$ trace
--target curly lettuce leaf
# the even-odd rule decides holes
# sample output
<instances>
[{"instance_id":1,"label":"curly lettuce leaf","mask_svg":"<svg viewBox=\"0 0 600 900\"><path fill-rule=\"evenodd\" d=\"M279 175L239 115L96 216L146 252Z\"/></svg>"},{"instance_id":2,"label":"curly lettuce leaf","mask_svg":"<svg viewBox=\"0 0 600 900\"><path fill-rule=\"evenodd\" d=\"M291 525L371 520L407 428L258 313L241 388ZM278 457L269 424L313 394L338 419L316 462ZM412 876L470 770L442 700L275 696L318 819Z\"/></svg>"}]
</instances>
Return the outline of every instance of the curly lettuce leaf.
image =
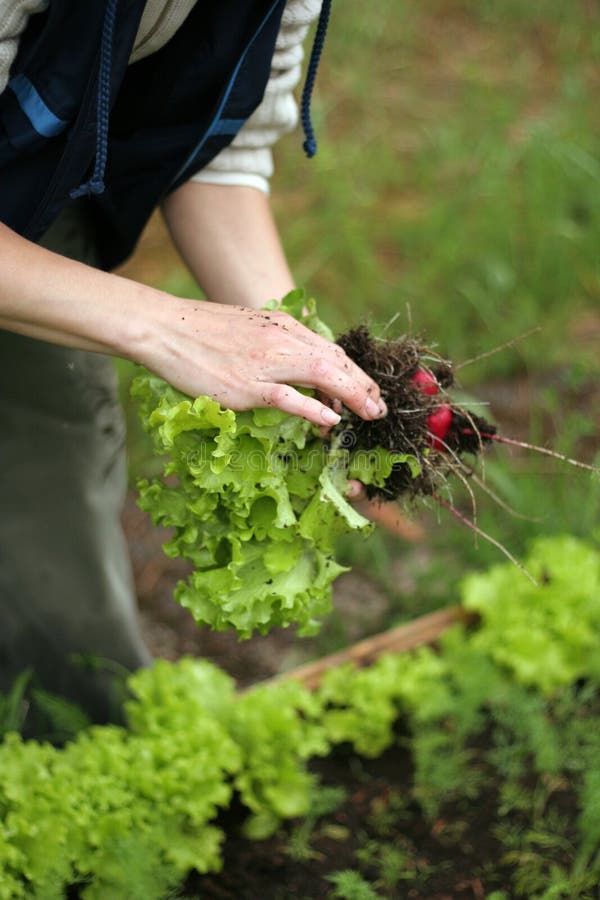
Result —
<instances>
[{"instance_id":1,"label":"curly lettuce leaf","mask_svg":"<svg viewBox=\"0 0 600 900\"><path fill-rule=\"evenodd\" d=\"M367 534L373 526L345 500L348 478L359 477L364 483L382 483L397 462L412 465L411 458L377 449L354 464L352 455L326 444L310 422L271 408L236 413L222 408L208 396L190 399L149 372L136 378L131 392L139 403L142 422L151 435L156 453L166 459L162 477L139 481L139 506L150 513L155 523L175 529L164 549L169 556L189 559L196 568L188 580L177 585L175 597L197 620L221 631L233 626L244 639L256 631L264 634L273 627L297 624L300 636L316 633L320 619L331 609L331 584L344 569L333 557L336 537L352 530ZM318 318L314 301L306 298L304 291L293 291L278 307L328 339L332 333Z\"/></svg>"},{"instance_id":2,"label":"curly lettuce leaf","mask_svg":"<svg viewBox=\"0 0 600 900\"><path fill-rule=\"evenodd\" d=\"M383 488L395 465L407 465L413 478L418 477L421 473L421 467L416 457L410 454L393 451L379 447L368 450L358 450L349 457L348 464L348 477L359 481L366 485L373 485Z\"/></svg>"},{"instance_id":3,"label":"curly lettuce leaf","mask_svg":"<svg viewBox=\"0 0 600 900\"><path fill-rule=\"evenodd\" d=\"M600 659L598 653L598 635L600 631L600 555L596 547L570 536L557 536L537 539L525 564L538 580L537 586L526 580L516 568L507 564L495 566L486 573L469 575L462 584L463 606L480 614L483 622L474 639L478 647L490 655L495 662L510 668L522 683L537 687L547 694L586 675L600 675Z\"/></svg>"}]
</instances>

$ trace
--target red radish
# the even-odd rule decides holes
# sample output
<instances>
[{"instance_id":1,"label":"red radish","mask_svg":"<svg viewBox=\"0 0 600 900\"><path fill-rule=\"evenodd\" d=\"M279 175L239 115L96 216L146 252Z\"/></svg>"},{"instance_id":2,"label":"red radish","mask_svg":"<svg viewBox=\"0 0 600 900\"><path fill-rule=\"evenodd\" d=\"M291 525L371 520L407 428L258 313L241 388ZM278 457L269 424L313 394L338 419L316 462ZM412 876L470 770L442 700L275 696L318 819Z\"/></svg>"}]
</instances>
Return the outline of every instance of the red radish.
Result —
<instances>
[{"instance_id":1,"label":"red radish","mask_svg":"<svg viewBox=\"0 0 600 900\"><path fill-rule=\"evenodd\" d=\"M452 411L449 405L440 405L427 419L430 445L437 450L445 449L444 443L452 423ZM411 378L412 383L418 386L426 395L433 396L439 394L439 385L434 375L428 370L419 368Z\"/></svg>"},{"instance_id":2,"label":"red radish","mask_svg":"<svg viewBox=\"0 0 600 900\"><path fill-rule=\"evenodd\" d=\"M446 448L444 442L451 428L453 415L451 407L447 405L441 405L427 418L427 424L432 448L438 450L442 450Z\"/></svg>"},{"instance_id":3,"label":"red radish","mask_svg":"<svg viewBox=\"0 0 600 900\"><path fill-rule=\"evenodd\" d=\"M434 375L429 371L422 369L417 369L416 373L412 376L412 383L419 386L424 393L428 395L433 396L439 393L439 385Z\"/></svg>"}]
</instances>

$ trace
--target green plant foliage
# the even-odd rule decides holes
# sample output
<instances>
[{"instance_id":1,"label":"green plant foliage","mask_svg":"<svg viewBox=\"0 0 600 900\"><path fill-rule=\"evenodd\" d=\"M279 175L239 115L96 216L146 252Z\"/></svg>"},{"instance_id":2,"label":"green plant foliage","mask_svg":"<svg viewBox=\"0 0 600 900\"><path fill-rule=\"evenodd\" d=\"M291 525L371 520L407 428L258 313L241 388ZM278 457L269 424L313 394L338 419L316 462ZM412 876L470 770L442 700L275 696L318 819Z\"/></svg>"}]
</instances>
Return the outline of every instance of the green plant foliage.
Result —
<instances>
[{"instance_id":1,"label":"green plant foliage","mask_svg":"<svg viewBox=\"0 0 600 900\"><path fill-rule=\"evenodd\" d=\"M319 720L321 705L318 699L297 683L285 682L275 685L258 686L242 695L235 693L233 680L211 664L200 660L183 659L174 665L162 660L155 663L152 671L141 670L129 680L135 699L126 706L131 727L141 734L186 733L191 719L203 723L208 717L228 736L232 759L233 784L251 814L245 829L254 837L264 837L273 832L281 819L306 814L315 779L305 771L304 761L311 757L328 753L331 745Z\"/></svg>"},{"instance_id":2,"label":"green plant foliage","mask_svg":"<svg viewBox=\"0 0 600 900\"><path fill-rule=\"evenodd\" d=\"M11 731L20 731L27 714L27 705L26 694L31 677L31 670L25 670L16 678L9 692L6 696L0 696L0 737Z\"/></svg>"},{"instance_id":3,"label":"green plant foliage","mask_svg":"<svg viewBox=\"0 0 600 900\"><path fill-rule=\"evenodd\" d=\"M235 785L243 801L253 815L246 823L245 830L248 835L257 838L264 837L274 832L282 819L305 815L309 810L311 797L315 787L315 778L305 769L305 762L312 756L327 754L332 746L320 721L320 701L299 684L290 682L271 686L257 687L242 696L234 706L229 721L229 731L241 750L243 764L235 780ZM265 729L270 738L265 741Z\"/></svg>"},{"instance_id":4,"label":"green plant foliage","mask_svg":"<svg viewBox=\"0 0 600 900\"><path fill-rule=\"evenodd\" d=\"M482 622L473 630L457 625L443 636L436 651L426 646L408 654L383 656L368 669L338 668L328 672L316 693L291 680L261 685L240 695L227 675L206 661L184 659L175 664L161 661L129 678L128 727L89 727L62 749L9 736L0 746L0 900L60 898L68 885L77 886L83 900L161 900L193 869L216 872L221 864L220 843L223 836L214 819L236 791L249 812L245 832L256 839L271 834L283 819L318 814L318 788L308 768L309 758L328 753L334 744L350 742L363 755L375 756L394 740L394 723L401 715L408 730L415 774L414 795L430 817L449 799L476 798L481 788L483 758L504 780L499 799L501 817L513 812L531 821L527 829L498 831L514 870L515 897L591 897L590 887L600 876L600 723L597 667L592 651L571 671L570 682L548 694L545 656L531 685L518 682L517 645L505 659L496 653L503 632L492 603L481 605ZM599 556L586 544L565 540L534 549L529 565L543 558L547 583L553 584L575 559L581 578L562 579L561 610L569 620L591 614L599 599L593 573ZM566 778L579 799L579 818L568 825L546 808ZM381 883L404 877L398 855L389 858L385 877L380 859ZM548 625L547 617L530 617L531 644L536 648ZM490 746L473 766L473 739L487 733ZM572 639L565 629L555 629L552 636L560 654ZM334 890L359 890L360 882L345 875ZM486 575L492 585L504 584L496 567ZM486 596L484 575L479 576L477 596ZM539 779L532 793L524 780L533 774ZM507 617L519 594L506 596ZM302 836L301 852L310 852L308 832ZM577 851L572 843L576 826L579 830ZM566 853L573 865L565 868Z\"/></svg>"},{"instance_id":5,"label":"green plant foliage","mask_svg":"<svg viewBox=\"0 0 600 900\"><path fill-rule=\"evenodd\" d=\"M528 582L516 568L504 565L494 567L489 573L468 575L463 584L463 603L467 609L479 612L484 618L483 627L478 630L474 644L498 663L511 669L522 683L534 686L549 694L559 686L568 684L585 675L600 676L600 655L598 651L598 634L600 630L600 553L592 546L568 536L540 539L534 545L527 563L528 570L538 579L538 587Z\"/></svg>"},{"instance_id":6,"label":"green plant foliage","mask_svg":"<svg viewBox=\"0 0 600 900\"><path fill-rule=\"evenodd\" d=\"M175 884L192 865L201 871L219 867L220 830L208 825L219 806L228 805L232 790L225 776L239 766L239 754L224 730L209 716L195 716L184 732L168 730L140 733L110 726L91 728L62 751L32 742L25 744L11 735L0 748L0 800L4 841L10 834L10 844L0 859L0 897L62 898L65 885L80 884L82 898L162 898L167 884ZM56 892L51 894L48 885L56 885Z\"/></svg>"},{"instance_id":7,"label":"green plant foliage","mask_svg":"<svg viewBox=\"0 0 600 900\"><path fill-rule=\"evenodd\" d=\"M91 725L90 719L78 705L68 701L64 698L50 693L39 688L34 688L31 693L37 714L44 716L48 723L50 732L48 738L54 742L68 740Z\"/></svg>"},{"instance_id":8,"label":"green plant foliage","mask_svg":"<svg viewBox=\"0 0 600 900\"><path fill-rule=\"evenodd\" d=\"M113 726L91 727L61 751L46 744L24 743L13 733L0 747L0 898L36 897L45 900L62 897L66 885L77 884L85 900L108 897L126 900L164 898L167 888L175 886L192 867L200 872L219 869L221 831L211 823L220 807L227 806L235 788L251 814L246 829L255 838L270 834L282 819L308 813L316 782L306 769L307 758L328 752L331 746L319 721L320 701L297 683L259 687L239 697L229 676L206 662L185 659L175 665L159 660L152 669L139 671L128 681L132 697L127 706L129 729Z\"/></svg>"},{"instance_id":9,"label":"green plant foliage","mask_svg":"<svg viewBox=\"0 0 600 900\"><path fill-rule=\"evenodd\" d=\"M352 665L348 664L331 669L325 673L320 689L320 695L325 705L323 723L333 743L352 742L358 752L367 757L376 757L391 743L393 725L397 717L397 708L394 702L396 671L386 671L385 666L376 664L376 668L356 671Z\"/></svg>"},{"instance_id":10,"label":"green plant foliage","mask_svg":"<svg viewBox=\"0 0 600 900\"><path fill-rule=\"evenodd\" d=\"M341 787L326 786L318 784L311 790L310 808L297 826L292 829L284 849L287 855L293 859L301 862L315 858L315 853L311 847L311 841L315 833L316 825L321 818L332 813L340 807L347 799L347 791ZM345 827L338 824L329 824L329 834L343 835L345 839L349 832Z\"/></svg>"},{"instance_id":11,"label":"green plant foliage","mask_svg":"<svg viewBox=\"0 0 600 900\"><path fill-rule=\"evenodd\" d=\"M536 772L548 776L570 767L572 758L586 760L590 797L583 822L594 832L594 755L586 748L591 738L589 721L575 743L576 730L559 728L552 722L548 688L570 685L585 677L598 684L600 592L600 554L585 542L563 537L536 542L526 565L545 582L537 589L511 564L493 567L489 572L471 576L464 581L464 603L470 609L476 608L483 619L473 632L456 625L441 638L439 652L425 646L410 654L383 656L368 669L357 671L348 666L329 671L322 680L321 695L326 704L323 719L333 742L350 741L361 754L375 757L392 742L394 722L401 710L411 728L416 794L429 815L456 794L476 796L479 788L477 773L470 768L469 739L482 732L492 718L496 732L493 760L520 774L531 761ZM556 672L548 668L551 659L558 660ZM564 732L572 735L572 742L565 747ZM522 683L514 680L526 671Z\"/></svg>"},{"instance_id":12,"label":"green plant foliage","mask_svg":"<svg viewBox=\"0 0 600 900\"><path fill-rule=\"evenodd\" d=\"M579 822L580 830L583 837L583 844L582 851L584 858L590 857L595 853L599 853L600 843L600 721L596 720L592 741L588 746L588 751L583 779L583 788L581 794L581 801L582 807Z\"/></svg>"},{"instance_id":13,"label":"green plant foliage","mask_svg":"<svg viewBox=\"0 0 600 900\"><path fill-rule=\"evenodd\" d=\"M359 872L352 870L343 870L328 876L328 880L332 882L334 886L334 890L330 893L331 898L339 898L339 900L381 900L381 895L376 892L362 877Z\"/></svg>"},{"instance_id":14,"label":"green plant foliage","mask_svg":"<svg viewBox=\"0 0 600 900\"><path fill-rule=\"evenodd\" d=\"M148 372L136 378L131 391L139 403L142 421L152 437L157 454L167 457L163 477L139 482L139 506L151 513L154 523L175 527L175 536L165 546L166 554L190 559L196 568L187 582L178 584L174 597L200 621L218 630L234 627L241 637L296 623L301 636L316 633L319 618L329 611L332 581L345 570L333 557L335 538L348 531L369 532L372 527L345 499L348 476L360 469L361 480L377 484L389 474L394 463L407 463L414 477L419 473L411 456L379 450L353 461L346 449L326 446L317 429L305 420L268 408L239 413L223 409L208 396L191 400ZM332 335L316 315L314 301L306 300L303 290L290 293L280 307L320 334Z\"/></svg>"}]
</instances>

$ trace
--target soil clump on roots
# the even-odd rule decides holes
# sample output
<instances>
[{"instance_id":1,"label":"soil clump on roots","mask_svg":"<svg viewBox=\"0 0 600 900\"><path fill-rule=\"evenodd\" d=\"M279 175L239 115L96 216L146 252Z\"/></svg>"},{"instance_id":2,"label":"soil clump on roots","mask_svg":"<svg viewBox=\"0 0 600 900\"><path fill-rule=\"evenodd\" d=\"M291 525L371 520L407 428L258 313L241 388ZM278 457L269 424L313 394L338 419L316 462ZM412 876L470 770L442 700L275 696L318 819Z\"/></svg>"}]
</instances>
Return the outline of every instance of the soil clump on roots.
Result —
<instances>
[{"instance_id":1,"label":"soil clump on roots","mask_svg":"<svg viewBox=\"0 0 600 900\"><path fill-rule=\"evenodd\" d=\"M360 450L368 451L378 448L415 456L422 473L416 478L412 477L409 466L403 462L395 464L383 487L367 485L367 497L386 501L435 494L451 472L459 470L464 476L470 469L462 463L462 454L477 456L493 438L497 427L453 402L448 392L454 382L453 365L418 340L405 337L389 340L374 337L364 324L343 334L337 341L351 359L378 383L389 413L382 419L367 422L349 410L344 411L342 421L332 433L340 445L354 452Z\"/></svg>"}]
</instances>

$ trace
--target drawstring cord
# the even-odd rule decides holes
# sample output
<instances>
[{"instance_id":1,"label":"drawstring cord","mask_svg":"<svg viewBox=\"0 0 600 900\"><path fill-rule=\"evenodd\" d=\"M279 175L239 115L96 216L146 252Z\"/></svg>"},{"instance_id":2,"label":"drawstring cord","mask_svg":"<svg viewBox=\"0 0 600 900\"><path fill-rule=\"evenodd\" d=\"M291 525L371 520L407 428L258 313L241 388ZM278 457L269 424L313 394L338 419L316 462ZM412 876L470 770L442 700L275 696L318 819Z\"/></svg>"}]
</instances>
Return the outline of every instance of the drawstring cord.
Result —
<instances>
[{"instance_id":1,"label":"drawstring cord","mask_svg":"<svg viewBox=\"0 0 600 900\"><path fill-rule=\"evenodd\" d=\"M71 199L76 199L80 197L103 193L105 189L104 178L107 160L108 131L109 127L112 57L114 30L118 0L108 0L103 25L100 53L100 61L97 96L96 151L94 172L89 180L70 192Z\"/></svg>"},{"instance_id":2,"label":"drawstring cord","mask_svg":"<svg viewBox=\"0 0 600 900\"><path fill-rule=\"evenodd\" d=\"M301 100L301 120L305 138L303 145L304 151L308 158L314 157L317 151L317 143L311 119L311 111L310 107L312 95L322 52L324 47L331 8L331 0L323 0L321 11L311 53Z\"/></svg>"},{"instance_id":3,"label":"drawstring cord","mask_svg":"<svg viewBox=\"0 0 600 900\"><path fill-rule=\"evenodd\" d=\"M105 189L104 177L106 168L110 106L112 55L114 32L118 0L108 0L104 18L101 42L97 97L96 148L94 171L90 179L70 192L70 198L76 199L81 197L102 194ZM317 144L311 119L311 100L320 61L326 37L331 8L331 0L323 0L308 67L301 102L301 120L305 137L303 148L308 158L313 158L317 151Z\"/></svg>"}]
</instances>

